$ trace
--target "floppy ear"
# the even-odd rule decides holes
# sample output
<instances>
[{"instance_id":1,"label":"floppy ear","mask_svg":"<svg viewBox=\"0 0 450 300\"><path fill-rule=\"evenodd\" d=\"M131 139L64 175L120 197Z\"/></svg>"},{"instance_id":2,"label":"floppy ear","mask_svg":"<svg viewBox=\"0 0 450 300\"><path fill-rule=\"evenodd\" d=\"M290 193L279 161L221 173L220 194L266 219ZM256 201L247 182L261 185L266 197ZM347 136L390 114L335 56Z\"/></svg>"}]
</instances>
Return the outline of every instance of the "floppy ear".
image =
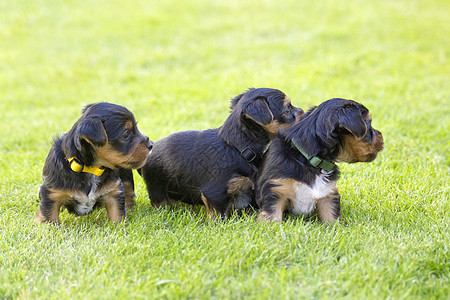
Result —
<instances>
[{"instance_id":1,"label":"floppy ear","mask_svg":"<svg viewBox=\"0 0 450 300\"><path fill-rule=\"evenodd\" d=\"M86 118L78 125L77 132L78 141L84 140L90 144L97 147L105 145L108 141L106 132L102 122L99 117L94 116L92 117Z\"/></svg>"},{"instance_id":2,"label":"floppy ear","mask_svg":"<svg viewBox=\"0 0 450 300\"><path fill-rule=\"evenodd\" d=\"M242 113L244 117L248 118L261 125L266 125L272 122L274 117L265 99L260 97L248 103L246 107L244 109Z\"/></svg>"},{"instance_id":3,"label":"floppy ear","mask_svg":"<svg viewBox=\"0 0 450 300\"><path fill-rule=\"evenodd\" d=\"M83 114L90 108L95 105L94 102L93 104L89 104L84 107L81 112Z\"/></svg>"},{"instance_id":4,"label":"floppy ear","mask_svg":"<svg viewBox=\"0 0 450 300\"><path fill-rule=\"evenodd\" d=\"M339 127L347 130L351 133L357 138L361 138L364 137L367 131L367 127L365 123L362 115L360 111L357 107L353 106L347 106L339 112L338 117L339 123Z\"/></svg>"},{"instance_id":5,"label":"floppy ear","mask_svg":"<svg viewBox=\"0 0 450 300\"><path fill-rule=\"evenodd\" d=\"M242 93L232 99L231 100L231 107L230 105L231 110L233 110L239 101L246 93L244 93L246 92Z\"/></svg>"},{"instance_id":6,"label":"floppy ear","mask_svg":"<svg viewBox=\"0 0 450 300\"><path fill-rule=\"evenodd\" d=\"M231 100L231 107L230 105L231 110L233 110L244 95L253 90L255 90L255 88L250 88L249 90L240 94L236 96L232 99Z\"/></svg>"}]
</instances>

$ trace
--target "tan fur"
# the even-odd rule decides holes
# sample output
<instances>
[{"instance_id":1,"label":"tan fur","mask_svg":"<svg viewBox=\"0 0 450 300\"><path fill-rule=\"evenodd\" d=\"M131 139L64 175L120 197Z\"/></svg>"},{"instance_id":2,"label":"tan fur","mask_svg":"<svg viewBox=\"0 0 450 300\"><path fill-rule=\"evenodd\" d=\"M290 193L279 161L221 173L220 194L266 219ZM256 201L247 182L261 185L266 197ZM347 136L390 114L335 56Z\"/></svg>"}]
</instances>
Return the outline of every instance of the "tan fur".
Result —
<instances>
[{"instance_id":1,"label":"tan fur","mask_svg":"<svg viewBox=\"0 0 450 300\"><path fill-rule=\"evenodd\" d=\"M60 223L59 218L59 213L61 205L60 205L57 203L55 203L54 207L51 213L51 215L49 219L46 219L44 215L42 213L39 206L35 216L35 221L38 223L50 222L53 223L58 224Z\"/></svg>"},{"instance_id":2,"label":"tan fur","mask_svg":"<svg viewBox=\"0 0 450 300\"><path fill-rule=\"evenodd\" d=\"M123 220L123 218L120 212L120 210L118 206L117 201L114 200L109 198L106 198L104 202L108 215L109 220L113 222L119 222Z\"/></svg>"},{"instance_id":3,"label":"tan fur","mask_svg":"<svg viewBox=\"0 0 450 300\"><path fill-rule=\"evenodd\" d=\"M130 120L129 120L125 122L124 128L128 130L133 130L134 126L133 122Z\"/></svg>"},{"instance_id":4,"label":"tan fur","mask_svg":"<svg viewBox=\"0 0 450 300\"><path fill-rule=\"evenodd\" d=\"M335 208L336 204L333 200L337 197L339 197L338 194L338 190L339 189L335 188L334 192L323 198L317 200L316 204L319 217L322 222L327 223L334 223L337 219L333 213L336 209Z\"/></svg>"},{"instance_id":5,"label":"tan fur","mask_svg":"<svg viewBox=\"0 0 450 300\"><path fill-rule=\"evenodd\" d=\"M294 124L299 121L299 117L294 123L291 124L287 123L281 123L277 120L274 120L272 114L272 122L269 122L271 123L265 125L261 124L269 134L273 136L277 134L279 130L285 130ZM289 98L285 97L284 102L284 106L286 107L290 105L291 104L291 100Z\"/></svg>"},{"instance_id":6,"label":"tan fur","mask_svg":"<svg viewBox=\"0 0 450 300\"><path fill-rule=\"evenodd\" d=\"M133 186L134 185L130 182L123 182L122 181L125 195L126 208L129 209L133 208L135 204L135 199L134 201L135 194Z\"/></svg>"},{"instance_id":7,"label":"tan fur","mask_svg":"<svg viewBox=\"0 0 450 300\"><path fill-rule=\"evenodd\" d=\"M97 153L98 157L96 164L98 164L112 168L119 166L125 168L137 168L142 167L146 160L148 156L149 152L146 143L140 143L135 146L135 148L130 151L128 155L124 155L121 153L114 150L110 144L106 144L106 145L97 149Z\"/></svg>"},{"instance_id":8,"label":"tan fur","mask_svg":"<svg viewBox=\"0 0 450 300\"><path fill-rule=\"evenodd\" d=\"M202 193L201 195L201 199L205 206L206 210L207 213L211 215L215 214L213 209L206 198Z\"/></svg>"},{"instance_id":9,"label":"tan fur","mask_svg":"<svg viewBox=\"0 0 450 300\"><path fill-rule=\"evenodd\" d=\"M227 187L227 194L235 194L239 192L247 191L254 188L254 185L252 181L247 177L243 176L238 176L240 177L235 177L229 180Z\"/></svg>"},{"instance_id":10,"label":"tan fur","mask_svg":"<svg viewBox=\"0 0 450 300\"><path fill-rule=\"evenodd\" d=\"M258 217L258 220L262 221L266 221L281 222L283 217L283 213L288 209L291 200L295 197L294 191L294 187L295 179L276 179L270 181L271 184L275 184L276 186L271 188L271 191L277 193L279 197L273 209L274 212L270 214L268 212L264 211L261 212Z\"/></svg>"},{"instance_id":11,"label":"tan fur","mask_svg":"<svg viewBox=\"0 0 450 300\"><path fill-rule=\"evenodd\" d=\"M155 203L157 202L153 201L151 203L154 207L159 208L166 206L168 206L172 208L175 204L175 201L171 199L167 199L161 202Z\"/></svg>"},{"instance_id":12,"label":"tan fur","mask_svg":"<svg viewBox=\"0 0 450 300\"><path fill-rule=\"evenodd\" d=\"M383 140L381 135L377 135L374 139L373 143L368 143L361 140L352 135L348 135L344 137L344 145L335 161L342 162L346 162L350 163L357 162L367 162L371 161L375 158L377 153L382 150L383 146Z\"/></svg>"},{"instance_id":13,"label":"tan fur","mask_svg":"<svg viewBox=\"0 0 450 300\"><path fill-rule=\"evenodd\" d=\"M72 198L69 192L68 191L64 191L53 189L49 189L50 192L49 197L54 203L52 210L50 214L50 216L47 220L45 217L42 213L39 206L37 213L36 211L36 220L42 223L45 222L52 222L58 224L59 224L59 215L61 206L67 201Z\"/></svg>"},{"instance_id":14,"label":"tan fur","mask_svg":"<svg viewBox=\"0 0 450 300\"><path fill-rule=\"evenodd\" d=\"M120 212L119 206L117 201L116 198L121 192L119 188L120 182L121 181L119 181L112 183L115 185L112 185L108 184L108 186L111 190L110 192L102 196L101 199L102 204L105 205L108 215L109 220L117 223L121 221L125 218L125 215L122 216Z\"/></svg>"}]
</instances>

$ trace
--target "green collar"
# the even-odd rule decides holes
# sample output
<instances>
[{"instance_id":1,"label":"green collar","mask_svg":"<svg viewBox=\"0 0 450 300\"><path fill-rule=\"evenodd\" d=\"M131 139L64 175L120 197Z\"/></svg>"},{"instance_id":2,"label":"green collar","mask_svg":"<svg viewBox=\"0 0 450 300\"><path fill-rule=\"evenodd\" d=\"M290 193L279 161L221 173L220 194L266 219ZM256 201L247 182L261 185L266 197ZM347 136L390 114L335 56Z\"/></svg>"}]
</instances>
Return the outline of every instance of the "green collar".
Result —
<instances>
[{"instance_id":1,"label":"green collar","mask_svg":"<svg viewBox=\"0 0 450 300\"><path fill-rule=\"evenodd\" d=\"M330 172L334 169L336 165L333 163L329 161L320 158L316 156L312 156L312 157L308 155L294 138L291 139L291 140L293 144L302 155L309 161L312 166L323 169L324 170Z\"/></svg>"}]
</instances>

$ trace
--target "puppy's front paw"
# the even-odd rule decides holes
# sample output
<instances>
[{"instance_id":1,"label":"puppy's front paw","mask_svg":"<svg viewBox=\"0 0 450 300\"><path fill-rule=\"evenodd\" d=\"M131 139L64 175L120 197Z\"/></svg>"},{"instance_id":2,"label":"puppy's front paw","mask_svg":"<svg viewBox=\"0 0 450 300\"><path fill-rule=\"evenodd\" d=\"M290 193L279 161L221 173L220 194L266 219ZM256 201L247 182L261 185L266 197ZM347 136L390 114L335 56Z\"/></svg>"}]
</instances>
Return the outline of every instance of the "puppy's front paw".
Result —
<instances>
[{"instance_id":1,"label":"puppy's front paw","mask_svg":"<svg viewBox=\"0 0 450 300\"><path fill-rule=\"evenodd\" d=\"M258 221L262 221L262 222L266 221L278 223L282 221L282 214L272 214L266 211L261 211L258 215Z\"/></svg>"}]
</instances>

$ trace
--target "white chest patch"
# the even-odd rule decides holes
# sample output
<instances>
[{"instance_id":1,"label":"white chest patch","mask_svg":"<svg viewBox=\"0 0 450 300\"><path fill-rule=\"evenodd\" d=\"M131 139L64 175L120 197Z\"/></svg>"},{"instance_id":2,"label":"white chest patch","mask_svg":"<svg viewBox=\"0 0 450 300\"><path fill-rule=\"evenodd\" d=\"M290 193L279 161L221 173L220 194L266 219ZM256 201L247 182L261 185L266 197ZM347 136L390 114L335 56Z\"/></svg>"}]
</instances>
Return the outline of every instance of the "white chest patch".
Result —
<instances>
[{"instance_id":1,"label":"white chest patch","mask_svg":"<svg viewBox=\"0 0 450 300\"><path fill-rule=\"evenodd\" d=\"M311 186L301 182L294 183L294 190L295 198L292 202L291 212L295 214L302 214L307 215L312 213L315 209L317 200L325 197L334 191L336 185L335 181L330 182L327 178L326 174L322 174L317 176L314 182Z\"/></svg>"},{"instance_id":2,"label":"white chest patch","mask_svg":"<svg viewBox=\"0 0 450 300\"><path fill-rule=\"evenodd\" d=\"M80 215L85 215L92 212L94 206L101 197L109 193L115 189L118 184L120 184L119 180L113 184L109 184L102 186L99 190L98 185L99 181L94 179L94 183L88 195L80 191L75 192L71 193L72 198L78 202L75 208L76 212Z\"/></svg>"}]
</instances>

